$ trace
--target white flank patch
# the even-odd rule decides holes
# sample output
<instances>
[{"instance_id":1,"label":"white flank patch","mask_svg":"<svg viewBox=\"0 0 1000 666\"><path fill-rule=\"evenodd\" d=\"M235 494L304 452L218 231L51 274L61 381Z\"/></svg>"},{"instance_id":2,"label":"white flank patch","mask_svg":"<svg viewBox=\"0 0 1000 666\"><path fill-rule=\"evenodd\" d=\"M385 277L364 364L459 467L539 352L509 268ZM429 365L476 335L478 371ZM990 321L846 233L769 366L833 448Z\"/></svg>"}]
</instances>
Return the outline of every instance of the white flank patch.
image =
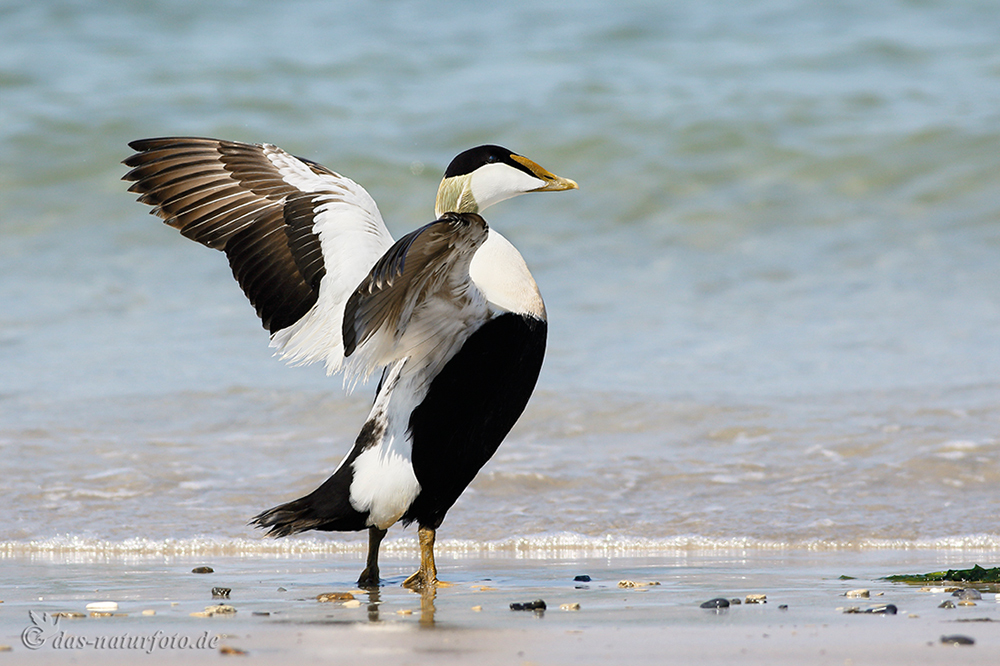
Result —
<instances>
[{"instance_id":1,"label":"white flank patch","mask_svg":"<svg viewBox=\"0 0 1000 666\"><path fill-rule=\"evenodd\" d=\"M369 511L368 523L385 530L399 520L419 493L420 486L415 476L410 456L412 444L404 433L387 434L380 444L365 451L353 463L354 478L350 488L350 502L357 511Z\"/></svg>"},{"instance_id":2,"label":"white flank patch","mask_svg":"<svg viewBox=\"0 0 1000 666\"><path fill-rule=\"evenodd\" d=\"M428 384L421 372L420 377L400 377L408 361L402 360L393 365L385 377L369 418L379 420L384 426L382 440L359 455L352 464L353 478L350 489L351 506L360 512L369 512L368 524L386 529L399 520L419 493L420 486L414 474L411 456L412 446L408 431L410 413L425 398Z\"/></svg>"}]
</instances>

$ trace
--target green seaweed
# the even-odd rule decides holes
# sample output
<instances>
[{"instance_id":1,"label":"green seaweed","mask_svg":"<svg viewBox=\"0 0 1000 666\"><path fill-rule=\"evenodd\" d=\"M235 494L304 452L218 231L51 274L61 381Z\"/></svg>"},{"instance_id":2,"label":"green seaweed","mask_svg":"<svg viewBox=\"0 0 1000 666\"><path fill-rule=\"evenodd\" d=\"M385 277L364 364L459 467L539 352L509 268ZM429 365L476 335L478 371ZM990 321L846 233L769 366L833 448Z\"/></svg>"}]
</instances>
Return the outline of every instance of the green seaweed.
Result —
<instances>
[{"instance_id":1,"label":"green seaweed","mask_svg":"<svg viewBox=\"0 0 1000 666\"><path fill-rule=\"evenodd\" d=\"M1000 583L1000 567L985 568L975 564L971 569L951 569L947 571L922 574L903 574L887 576L884 580L914 584L922 584L947 581L954 582Z\"/></svg>"}]
</instances>

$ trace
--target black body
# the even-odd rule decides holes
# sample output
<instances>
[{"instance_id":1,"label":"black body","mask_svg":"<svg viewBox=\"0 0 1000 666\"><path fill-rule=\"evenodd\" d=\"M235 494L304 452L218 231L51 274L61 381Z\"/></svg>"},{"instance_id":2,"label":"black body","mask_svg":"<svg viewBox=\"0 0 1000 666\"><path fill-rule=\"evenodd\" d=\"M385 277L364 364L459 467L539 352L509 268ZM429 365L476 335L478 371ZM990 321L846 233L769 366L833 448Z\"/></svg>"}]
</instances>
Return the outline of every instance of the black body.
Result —
<instances>
[{"instance_id":1,"label":"black body","mask_svg":"<svg viewBox=\"0 0 1000 666\"><path fill-rule=\"evenodd\" d=\"M410 416L409 428L412 435L412 462L421 490L402 518L405 525L416 521L422 527L438 528L448 511L485 463L490 459L522 413L535 386L543 361L547 332L547 322L533 317L506 313L491 319L478 329L432 381L426 397ZM350 505L350 487L353 477L351 462L382 435L375 420L368 420L348 458L326 482L307 496L264 512L251 521L258 526L270 528L269 535L283 536L309 530L334 531L356 531L366 529L367 513L358 512Z\"/></svg>"}]
</instances>

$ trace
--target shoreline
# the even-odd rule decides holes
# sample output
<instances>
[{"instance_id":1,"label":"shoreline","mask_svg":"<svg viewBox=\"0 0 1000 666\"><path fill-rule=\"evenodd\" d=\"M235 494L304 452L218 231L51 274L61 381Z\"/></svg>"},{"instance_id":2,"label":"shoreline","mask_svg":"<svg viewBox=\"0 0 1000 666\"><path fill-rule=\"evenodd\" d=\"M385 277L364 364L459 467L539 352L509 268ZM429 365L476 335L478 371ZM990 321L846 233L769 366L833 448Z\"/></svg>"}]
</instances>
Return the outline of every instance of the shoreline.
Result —
<instances>
[{"instance_id":1,"label":"shoreline","mask_svg":"<svg viewBox=\"0 0 1000 666\"><path fill-rule=\"evenodd\" d=\"M884 575L922 573L971 564L996 565L1000 551L768 551L736 550L722 552L574 558L446 556L439 558L440 577L454 584L423 595L399 587L417 561L407 554L390 553L383 557L383 587L365 592L353 585L363 563L356 554L313 556L200 556L100 557L89 563L63 558L4 557L6 578L0 589L0 640L17 662L56 663L136 659L136 648L109 648L107 640L127 634L137 640L158 634L195 640L207 631L218 639L214 647L182 650L185 659L200 663L224 654L256 661L378 659L383 663L582 664L595 663L748 663L913 664L960 658L964 664L992 663L1000 646L1000 604L990 591L972 606L938 608L952 594L883 580ZM26 649L20 634L32 624L28 613L78 613L84 617L60 617L59 630L87 640L105 639L104 647L56 648L51 639L36 650ZM89 617L87 603L114 601L118 607L108 616ZM176 659L181 648L168 646L143 653L142 659ZM721 610L702 609L699 604L719 596L744 602ZM843 612L882 604L896 606L896 615ZM510 604L544 599L545 612L510 610ZM940 637L958 634L976 641L972 646L945 645ZM350 592L352 600L317 602L319 594ZM230 605L236 613L205 616L206 607ZM766 594L766 603L751 605L742 601L750 594ZM869 590L869 598L850 598L843 595L860 587ZM212 598L212 588L230 588L228 598ZM191 573L199 566L212 567L212 574ZM636 586L619 587L626 579Z\"/></svg>"}]
</instances>

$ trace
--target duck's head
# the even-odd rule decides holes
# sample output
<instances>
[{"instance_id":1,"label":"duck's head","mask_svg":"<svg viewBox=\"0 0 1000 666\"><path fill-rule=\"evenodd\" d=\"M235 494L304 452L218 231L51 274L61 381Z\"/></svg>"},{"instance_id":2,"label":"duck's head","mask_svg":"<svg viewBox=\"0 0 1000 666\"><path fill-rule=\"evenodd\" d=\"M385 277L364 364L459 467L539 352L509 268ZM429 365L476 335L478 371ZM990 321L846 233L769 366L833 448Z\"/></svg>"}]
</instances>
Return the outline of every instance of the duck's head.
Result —
<instances>
[{"instance_id":1,"label":"duck's head","mask_svg":"<svg viewBox=\"0 0 1000 666\"><path fill-rule=\"evenodd\" d=\"M438 218L446 212L477 213L494 204L524 193L578 189L576 181L554 175L533 161L497 145L484 145L464 151L452 160L439 187L436 204L436 214Z\"/></svg>"}]
</instances>

